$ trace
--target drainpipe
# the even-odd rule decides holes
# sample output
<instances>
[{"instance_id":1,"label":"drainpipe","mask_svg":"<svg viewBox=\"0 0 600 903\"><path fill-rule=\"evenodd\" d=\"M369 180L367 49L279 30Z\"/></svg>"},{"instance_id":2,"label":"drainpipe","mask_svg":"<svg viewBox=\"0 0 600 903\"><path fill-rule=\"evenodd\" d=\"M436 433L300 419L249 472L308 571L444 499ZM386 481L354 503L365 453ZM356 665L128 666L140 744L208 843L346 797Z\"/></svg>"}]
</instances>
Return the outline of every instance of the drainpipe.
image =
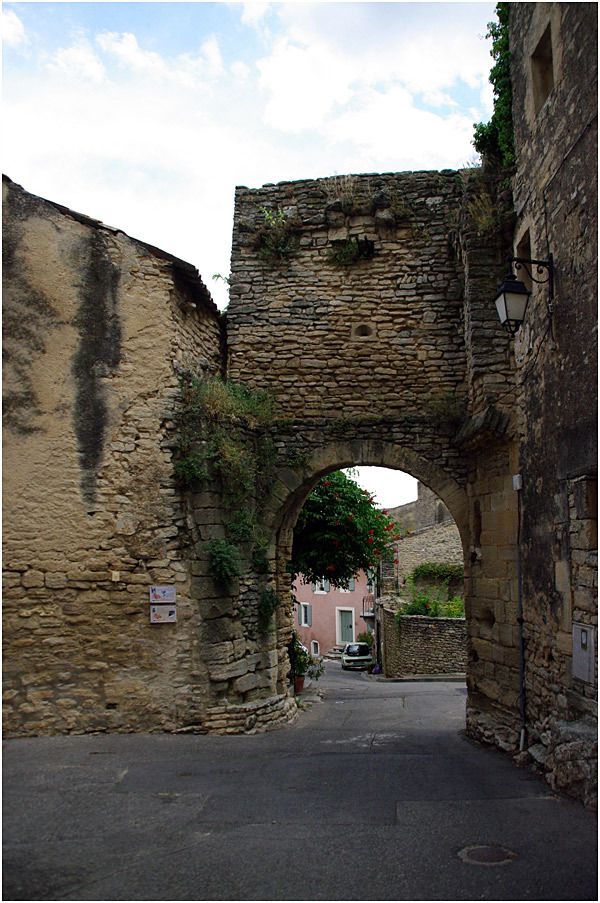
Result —
<instances>
[{"instance_id":1,"label":"drainpipe","mask_svg":"<svg viewBox=\"0 0 600 903\"><path fill-rule=\"evenodd\" d=\"M525 662L525 650L523 604L522 569L521 540L521 528L522 512L521 495L523 482L521 473L513 476L513 488L517 493L518 520L517 529L517 583L518 595L517 622L519 626L519 704L521 723L519 746L519 752L524 751L527 733L526 714Z\"/></svg>"}]
</instances>

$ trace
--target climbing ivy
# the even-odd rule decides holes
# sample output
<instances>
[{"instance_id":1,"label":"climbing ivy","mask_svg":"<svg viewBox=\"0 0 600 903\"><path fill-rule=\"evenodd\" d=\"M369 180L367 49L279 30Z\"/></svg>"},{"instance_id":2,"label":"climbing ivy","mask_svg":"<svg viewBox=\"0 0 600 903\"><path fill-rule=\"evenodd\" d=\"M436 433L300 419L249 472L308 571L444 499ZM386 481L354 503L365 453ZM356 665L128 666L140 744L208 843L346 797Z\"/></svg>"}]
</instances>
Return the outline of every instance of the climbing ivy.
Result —
<instances>
[{"instance_id":1,"label":"climbing ivy","mask_svg":"<svg viewBox=\"0 0 600 903\"><path fill-rule=\"evenodd\" d=\"M278 596L272 588L267 588L262 591L259 597L258 606L258 621L260 633L266 633L272 621L273 615L280 601Z\"/></svg>"},{"instance_id":2,"label":"climbing ivy","mask_svg":"<svg viewBox=\"0 0 600 903\"><path fill-rule=\"evenodd\" d=\"M511 58L509 44L509 14L510 2L501 2L496 5L497 22L489 22L487 36L492 39L491 55L496 62L490 72L489 80L493 86L494 96L494 109L489 123L478 123L474 125L473 146L482 156L507 168L513 166L515 161L514 135L512 117Z\"/></svg>"},{"instance_id":3,"label":"climbing ivy","mask_svg":"<svg viewBox=\"0 0 600 903\"><path fill-rule=\"evenodd\" d=\"M181 396L177 420L178 452L175 467L176 478L182 488L215 484L220 485L225 504L232 514L225 522L226 539L211 541L208 548L210 570L214 579L227 589L240 572L242 553L249 557L257 574L268 575L269 568L266 551L266 541L259 523L260 501L266 497L268 486L272 479L276 462L276 449L269 432L274 420L274 401L268 393L254 390L234 382L213 377L205 379L189 373L180 379Z\"/></svg>"}]
</instances>

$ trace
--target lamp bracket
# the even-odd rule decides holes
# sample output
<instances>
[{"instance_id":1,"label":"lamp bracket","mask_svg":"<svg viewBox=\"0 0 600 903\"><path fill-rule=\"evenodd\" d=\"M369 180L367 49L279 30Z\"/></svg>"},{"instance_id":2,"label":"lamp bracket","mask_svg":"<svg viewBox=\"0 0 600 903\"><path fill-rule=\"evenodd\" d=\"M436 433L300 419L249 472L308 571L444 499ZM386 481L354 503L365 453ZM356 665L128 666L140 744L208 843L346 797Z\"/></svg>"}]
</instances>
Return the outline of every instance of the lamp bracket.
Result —
<instances>
[{"instance_id":1,"label":"lamp bracket","mask_svg":"<svg viewBox=\"0 0 600 903\"><path fill-rule=\"evenodd\" d=\"M547 260L542 260L513 257L508 258L508 262L513 265L516 272L523 267L532 281L538 284L547 284L549 294L548 303L550 314L553 308L554 290L554 274L555 270L552 253Z\"/></svg>"}]
</instances>

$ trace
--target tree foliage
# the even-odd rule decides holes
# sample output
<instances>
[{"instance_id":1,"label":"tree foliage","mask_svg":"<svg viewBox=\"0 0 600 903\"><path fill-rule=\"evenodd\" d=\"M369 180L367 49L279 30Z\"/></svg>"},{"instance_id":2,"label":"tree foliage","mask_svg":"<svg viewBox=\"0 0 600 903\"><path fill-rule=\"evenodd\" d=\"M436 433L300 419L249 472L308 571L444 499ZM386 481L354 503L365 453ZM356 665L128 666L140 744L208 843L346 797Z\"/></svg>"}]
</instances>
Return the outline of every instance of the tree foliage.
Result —
<instances>
[{"instance_id":1,"label":"tree foliage","mask_svg":"<svg viewBox=\"0 0 600 903\"><path fill-rule=\"evenodd\" d=\"M489 22L487 36L492 39L491 55L496 62L490 72L489 80L493 86L494 98L494 110L489 123L475 123L473 143L475 148L482 156L494 161L505 167L511 167L515 161L514 136L512 117L512 94L509 40L509 3L501 2L496 5L497 22Z\"/></svg>"},{"instance_id":2,"label":"tree foliage","mask_svg":"<svg viewBox=\"0 0 600 903\"><path fill-rule=\"evenodd\" d=\"M295 527L292 557L292 569L294 576L302 574L305 582L316 582L325 577L335 586L347 588L351 578L363 571L376 567L384 555L392 554L392 542L399 537L397 523L373 504L373 497L348 476L339 471L322 478L307 499Z\"/></svg>"}]
</instances>

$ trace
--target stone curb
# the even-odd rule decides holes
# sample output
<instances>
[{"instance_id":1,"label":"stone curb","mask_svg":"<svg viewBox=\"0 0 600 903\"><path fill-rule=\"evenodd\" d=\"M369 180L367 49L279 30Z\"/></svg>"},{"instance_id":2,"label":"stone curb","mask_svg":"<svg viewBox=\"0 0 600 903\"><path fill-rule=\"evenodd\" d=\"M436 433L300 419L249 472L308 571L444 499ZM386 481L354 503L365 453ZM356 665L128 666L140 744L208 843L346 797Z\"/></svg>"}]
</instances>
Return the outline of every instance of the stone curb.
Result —
<instances>
[{"instance_id":1,"label":"stone curb","mask_svg":"<svg viewBox=\"0 0 600 903\"><path fill-rule=\"evenodd\" d=\"M466 682L466 674L453 673L447 674L417 674L394 677L385 677L381 675L365 674L362 675L364 679L382 682L438 682L442 681L451 682Z\"/></svg>"}]
</instances>

